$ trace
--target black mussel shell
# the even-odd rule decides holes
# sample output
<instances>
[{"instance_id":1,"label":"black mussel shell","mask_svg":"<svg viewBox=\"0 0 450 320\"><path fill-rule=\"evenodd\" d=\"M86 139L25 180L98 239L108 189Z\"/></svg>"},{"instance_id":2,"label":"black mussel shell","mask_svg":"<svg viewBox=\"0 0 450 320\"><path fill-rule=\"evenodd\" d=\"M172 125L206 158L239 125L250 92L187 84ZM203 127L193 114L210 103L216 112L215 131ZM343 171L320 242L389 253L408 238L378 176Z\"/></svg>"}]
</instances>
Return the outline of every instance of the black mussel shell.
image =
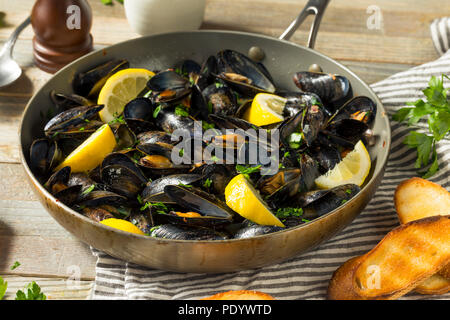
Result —
<instances>
[{"instance_id":1,"label":"black mussel shell","mask_svg":"<svg viewBox=\"0 0 450 320\"><path fill-rule=\"evenodd\" d=\"M126 205L130 201L126 197L110 191L98 190L94 190L82 196L81 200L78 204L82 207L98 207L103 205L118 206Z\"/></svg>"},{"instance_id":2,"label":"black mussel shell","mask_svg":"<svg viewBox=\"0 0 450 320\"><path fill-rule=\"evenodd\" d=\"M253 225L247 226L237 231L235 235L234 234L234 239L242 239L251 238L256 236L263 235L283 230L286 228L276 226L260 225L255 224Z\"/></svg>"},{"instance_id":3,"label":"black mussel shell","mask_svg":"<svg viewBox=\"0 0 450 320\"><path fill-rule=\"evenodd\" d=\"M47 190L53 194L55 194L60 191L67 188L68 187L68 183L71 175L71 167L67 166L66 166L57 171L51 175L49 179L45 182L44 186Z\"/></svg>"},{"instance_id":4,"label":"black mussel shell","mask_svg":"<svg viewBox=\"0 0 450 320\"><path fill-rule=\"evenodd\" d=\"M68 206L72 206L74 204L80 199L82 186L80 185L74 185L76 186L71 186L64 189L54 194L55 198L56 198L63 203Z\"/></svg>"},{"instance_id":5,"label":"black mussel shell","mask_svg":"<svg viewBox=\"0 0 450 320\"><path fill-rule=\"evenodd\" d=\"M154 226L154 222L151 214L149 214L145 211L141 211L137 212L132 212L128 218L129 221L140 229L143 233L148 234L150 234L151 230Z\"/></svg>"},{"instance_id":6,"label":"black mussel shell","mask_svg":"<svg viewBox=\"0 0 450 320\"><path fill-rule=\"evenodd\" d=\"M109 77L110 77L116 72L129 67L129 62L125 60L112 60L100 65L99 65L94 68L87 71L76 74L73 80L72 85L75 93L82 96L87 97L95 96L101 89Z\"/></svg>"},{"instance_id":7,"label":"black mussel shell","mask_svg":"<svg viewBox=\"0 0 450 320\"><path fill-rule=\"evenodd\" d=\"M106 210L101 208L87 207L82 209L82 212L85 216L94 221L99 222L106 219L115 218L113 214Z\"/></svg>"},{"instance_id":8,"label":"black mussel shell","mask_svg":"<svg viewBox=\"0 0 450 320\"><path fill-rule=\"evenodd\" d=\"M369 126L374 122L377 111L377 105L373 100L368 97L364 96L356 96L351 99L345 103L342 107L337 110L335 114L330 120L331 123L339 121L345 119L352 119L364 122Z\"/></svg>"},{"instance_id":9,"label":"black mussel shell","mask_svg":"<svg viewBox=\"0 0 450 320\"><path fill-rule=\"evenodd\" d=\"M338 164L342 159L341 154L337 147L325 144L315 143L312 147L308 149L308 151L312 158L318 162L320 170L322 174L334 168L336 164Z\"/></svg>"},{"instance_id":10,"label":"black mussel shell","mask_svg":"<svg viewBox=\"0 0 450 320\"><path fill-rule=\"evenodd\" d=\"M67 94L57 93L53 89L50 93L50 97L53 103L57 106L59 111L64 111L71 108L75 107L84 106L94 105L95 103L88 99L82 96L75 94Z\"/></svg>"},{"instance_id":11,"label":"black mussel shell","mask_svg":"<svg viewBox=\"0 0 450 320\"><path fill-rule=\"evenodd\" d=\"M142 198L144 202L173 202L164 192L164 188L169 185L192 185L201 180L203 175L195 174L176 174L174 175L170 175L159 178L147 184L147 185L142 192Z\"/></svg>"},{"instance_id":12,"label":"black mussel shell","mask_svg":"<svg viewBox=\"0 0 450 320\"><path fill-rule=\"evenodd\" d=\"M315 201L310 202L310 204L304 207L304 213L303 215L306 219L311 218L315 218L321 216L334 210L344 204L352 198L360 191L360 187L356 185L352 184L346 184L324 191L316 191L320 193ZM308 197L314 197L313 194L309 194Z\"/></svg>"},{"instance_id":13,"label":"black mussel shell","mask_svg":"<svg viewBox=\"0 0 450 320\"><path fill-rule=\"evenodd\" d=\"M177 226L170 224L165 224L153 228L150 234L152 237L168 239L181 240L224 240L228 239L228 236L215 230L201 227L185 227Z\"/></svg>"},{"instance_id":14,"label":"black mussel shell","mask_svg":"<svg viewBox=\"0 0 450 320\"><path fill-rule=\"evenodd\" d=\"M191 133L194 129L194 124L195 120L188 115L180 114L176 112L176 106L170 106L166 105L162 106L157 114L155 121L158 127L162 130L168 133L171 133L177 129L182 130L186 130Z\"/></svg>"},{"instance_id":15,"label":"black mussel shell","mask_svg":"<svg viewBox=\"0 0 450 320\"><path fill-rule=\"evenodd\" d=\"M267 76L268 72L266 68L262 69L261 66L256 63L245 55L233 50L223 50L217 54L218 70L218 77L226 82L235 89L246 96L252 96L257 93L264 92L274 93L276 89L272 81L272 77Z\"/></svg>"},{"instance_id":16,"label":"black mussel shell","mask_svg":"<svg viewBox=\"0 0 450 320\"><path fill-rule=\"evenodd\" d=\"M321 99L324 103L336 101L345 97L346 97L350 90L350 84L347 78L337 75L322 73L318 73L310 72L304 71L306 72L298 72L294 75L293 79L296 86L304 92L311 92L317 94Z\"/></svg>"},{"instance_id":17,"label":"black mussel shell","mask_svg":"<svg viewBox=\"0 0 450 320\"><path fill-rule=\"evenodd\" d=\"M44 138L40 139L34 140L30 148L30 168L33 173L40 177L46 176L52 169L56 167L59 162L62 158L62 153L56 141Z\"/></svg>"},{"instance_id":18,"label":"black mussel shell","mask_svg":"<svg viewBox=\"0 0 450 320\"><path fill-rule=\"evenodd\" d=\"M75 107L67 110L60 113L54 117L48 122L44 128L45 135L49 137L61 132L69 131L75 128L79 129L79 126L87 125L87 121L89 121L96 117L99 111L103 109L104 105L95 105L91 106L87 106Z\"/></svg>"},{"instance_id":19,"label":"black mussel shell","mask_svg":"<svg viewBox=\"0 0 450 320\"><path fill-rule=\"evenodd\" d=\"M213 195L194 187L186 187L178 185L169 185L164 188L164 192L175 202L181 206L188 209L189 211L198 213L204 216L219 218L231 221L234 213L228 206Z\"/></svg>"}]
</instances>

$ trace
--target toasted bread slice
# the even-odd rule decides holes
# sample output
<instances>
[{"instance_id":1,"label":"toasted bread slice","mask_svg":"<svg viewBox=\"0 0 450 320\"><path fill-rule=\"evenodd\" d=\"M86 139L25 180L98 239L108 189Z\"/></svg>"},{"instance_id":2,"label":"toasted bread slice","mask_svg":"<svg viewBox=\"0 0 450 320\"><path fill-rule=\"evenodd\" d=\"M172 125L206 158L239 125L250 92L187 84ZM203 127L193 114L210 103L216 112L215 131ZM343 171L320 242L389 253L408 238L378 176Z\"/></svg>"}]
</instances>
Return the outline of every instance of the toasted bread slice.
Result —
<instances>
[{"instance_id":1,"label":"toasted bread slice","mask_svg":"<svg viewBox=\"0 0 450 320\"><path fill-rule=\"evenodd\" d=\"M394 200L395 206L399 219L402 224L431 216L440 215L450 215L450 194L446 189L439 185L424 179L415 177L402 182L398 186L394 194Z\"/></svg>"},{"instance_id":2,"label":"toasted bread slice","mask_svg":"<svg viewBox=\"0 0 450 320\"><path fill-rule=\"evenodd\" d=\"M450 262L450 216L435 216L409 222L394 229L390 232L370 251L361 257L362 261L353 273L353 284L355 292L358 296L374 299L395 299L414 289L417 285L437 272Z\"/></svg>"},{"instance_id":3,"label":"toasted bread slice","mask_svg":"<svg viewBox=\"0 0 450 320\"><path fill-rule=\"evenodd\" d=\"M201 299L202 300L276 300L270 295L262 292L251 290L230 290L232 291L223 292Z\"/></svg>"},{"instance_id":4,"label":"toasted bread slice","mask_svg":"<svg viewBox=\"0 0 450 320\"><path fill-rule=\"evenodd\" d=\"M450 215L450 193L445 189L439 185L424 179L418 178L412 178L402 182L397 188L394 195L394 200L399 220L403 224L414 220L436 215ZM434 279L430 279L419 284L415 291L428 294L442 294L442 292L447 292L450 288L450 264L440 270L438 275ZM445 279L448 279L446 283Z\"/></svg>"},{"instance_id":5,"label":"toasted bread slice","mask_svg":"<svg viewBox=\"0 0 450 320\"><path fill-rule=\"evenodd\" d=\"M351 259L347 261L342 265L334 272L329 284L327 291L327 299L334 300L366 300L367 298L362 297L357 294L354 289L353 279L354 273L357 268L362 260L362 256L358 256Z\"/></svg>"},{"instance_id":6,"label":"toasted bread slice","mask_svg":"<svg viewBox=\"0 0 450 320\"><path fill-rule=\"evenodd\" d=\"M417 292L423 294L437 295L447 293L450 289L450 281L443 277L438 274L435 274L422 282L413 290Z\"/></svg>"}]
</instances>

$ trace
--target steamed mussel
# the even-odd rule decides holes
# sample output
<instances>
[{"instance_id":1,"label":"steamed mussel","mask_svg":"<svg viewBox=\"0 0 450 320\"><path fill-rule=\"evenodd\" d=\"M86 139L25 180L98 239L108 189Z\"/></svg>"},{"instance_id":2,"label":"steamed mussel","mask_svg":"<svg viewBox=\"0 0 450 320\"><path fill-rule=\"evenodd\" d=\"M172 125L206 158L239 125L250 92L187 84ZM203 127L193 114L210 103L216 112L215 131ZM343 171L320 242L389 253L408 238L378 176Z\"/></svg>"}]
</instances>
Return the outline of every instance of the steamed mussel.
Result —
<instances>
[{"instance_id":1,"label":"steamed mussel","mask_svg":"<svg viewBox=\"0 0 450 320\"><path fill-rule=\"evenodd\" d=\"M119 71L129 67L128 60L112 60L76 74L73 80L74 93L51 92L50 96L58 113L49 118L43 128L42 138L36 139L30 147L29 160L31 169L48 191L63 203L97 223L110 218L126 220L148 236L167 239L188 240L218 240L251 238L295 227L310 222L342 206L360 191L360 185L344 184L326 189L318 189L315 179L333 169L360 140L369 145L373 135L371 131L377 111L376 103L368 97L360 96L351 97L351 85L344 76L306 71L294 73L294 83L301 91L286 90L276 87L272 75L264 65L239 52L227 49L209 56L201 63L187 59L156 73L149 78L144 91L137 92L133 99L123 102L123 111L114 115L114 120L108 123L116 143L114 149L101 160L94 169L84 171L74 170L69 166L61 167L61 162L70 154L77 151L97 129L105 125L100 114L106 106L96 104L99 93L108 78ZM284 226L255 223L257 212L243 213L230 205L229 198L238 199L243 191L252 193L254 201L260 202ZM280 120L267 125L250 122L246 112L254 106L256 95L277 96L268 105ZM231 192L226 188L237 175L242 175L251 187Z\"/></svg>"}]
</instances>

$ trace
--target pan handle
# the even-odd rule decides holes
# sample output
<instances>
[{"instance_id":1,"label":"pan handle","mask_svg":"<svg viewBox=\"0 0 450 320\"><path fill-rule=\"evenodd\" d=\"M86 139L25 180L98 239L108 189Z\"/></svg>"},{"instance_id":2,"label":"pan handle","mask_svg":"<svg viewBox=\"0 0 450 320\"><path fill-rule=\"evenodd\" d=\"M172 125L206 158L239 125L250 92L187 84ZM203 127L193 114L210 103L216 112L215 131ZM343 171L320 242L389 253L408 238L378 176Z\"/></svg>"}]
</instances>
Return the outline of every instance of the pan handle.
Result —
<instances>
[{"instance_id":1,"label":"pan handle","mask_svg":"<svg viewBox=\"0 0 450 320\"><path fill-rule=\"evenodd\" d=\"M283 33L278 39L285 40L289 40L294 33L308 16L312 14L315 16L312 24L308 40L307 46L310 48L314 48L315 41L321 20L327 6L330 0L309 0L308 2L302 11L297 17Z\"/></svg>"}]
</instances>

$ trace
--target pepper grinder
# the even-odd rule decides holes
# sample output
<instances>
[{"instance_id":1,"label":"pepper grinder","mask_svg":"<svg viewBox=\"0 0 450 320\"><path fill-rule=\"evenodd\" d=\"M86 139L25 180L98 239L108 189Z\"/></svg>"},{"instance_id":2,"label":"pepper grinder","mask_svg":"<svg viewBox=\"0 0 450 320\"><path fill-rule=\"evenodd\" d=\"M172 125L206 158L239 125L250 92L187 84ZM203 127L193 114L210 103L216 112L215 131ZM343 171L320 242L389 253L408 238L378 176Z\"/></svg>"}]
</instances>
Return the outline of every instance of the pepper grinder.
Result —
<instances>
[{"instance_id":1,"label":"pepper grinder","mask_svg":"<svg viewBox=\"0 0 450 320\"><path fill-rule=\"evenodd\" d=\"M33 39L33 49L34 61L39 68L50 73L54 73L72 61L84 55L93 50L93 39L90 33L92 22L92 12L90 6L86 0L37 0L33 7L31 15L31 22L35 35Z\"/></svg>"}]
</instances>

